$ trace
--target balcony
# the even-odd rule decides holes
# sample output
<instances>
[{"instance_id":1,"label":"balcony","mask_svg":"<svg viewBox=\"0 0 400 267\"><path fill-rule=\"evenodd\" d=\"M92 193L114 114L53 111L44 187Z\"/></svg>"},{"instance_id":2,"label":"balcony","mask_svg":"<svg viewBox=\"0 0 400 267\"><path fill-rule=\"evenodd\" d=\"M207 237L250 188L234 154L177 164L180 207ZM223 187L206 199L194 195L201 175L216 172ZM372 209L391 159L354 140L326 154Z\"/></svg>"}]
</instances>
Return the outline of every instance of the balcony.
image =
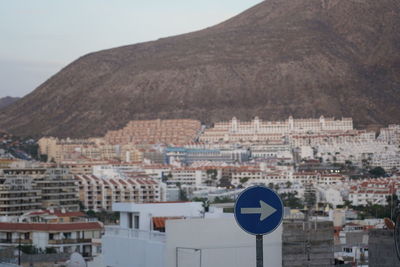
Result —
<instances>
[{"instance_id":1,"label":"balcony","mask_svg":"<svg viewBox=\"0 0 400 267\"><path fill-rule=\"evenodd\" d=\"M27 245L32 244L32 240L28 239L23 239L19 240L18 238L16 239L0 239L0 244L9 244L18 245L19 243L19 242L23 245Z\"/></svg>"},{"instance_id":2,"label":"balcony","mask_svg":"<svg viewBox=\"0 0 400 267\"><path fill-rule=\"evenodd\" d=\"M62 239L58 240L50 240L49 239L48 244L53 245L72 244L85 243L90 243L93 241L90 239Z\"/></svg>"}]
</instances>

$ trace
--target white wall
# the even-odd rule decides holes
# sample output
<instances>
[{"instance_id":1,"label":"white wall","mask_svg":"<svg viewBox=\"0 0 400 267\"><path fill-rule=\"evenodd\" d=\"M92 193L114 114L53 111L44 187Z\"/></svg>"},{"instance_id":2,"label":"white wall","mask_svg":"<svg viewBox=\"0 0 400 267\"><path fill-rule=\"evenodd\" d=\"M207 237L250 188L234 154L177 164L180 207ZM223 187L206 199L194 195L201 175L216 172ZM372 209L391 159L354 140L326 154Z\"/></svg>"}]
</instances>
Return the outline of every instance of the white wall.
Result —
<instances>
[{"instance_id":1,"label":"white wall","mask_svg":"<svg viewBox=\"0 0 400 267\"><path fill-rule=\"evenodd\" d=\"M234 218L219 218L217 219L203 219L171 220L167 221L166 229L167 239L166 255L167 267L198 267L201 256L201 267L235 267L256 266L255 251L255 237L246 233L236 225ZM266 267L282 267L282 227L280 226L276 231L269 235L264 236L264 262ZM177 248L194 248L192 249L179 249L179 265L176 265L176 258Z\"/></svg>"},{"instance_id":2,"label":"white wall","mask_svg":"<svg viewBox=\"0 0 400 267\"><path fill-rule=\"evenodd\" d=\"M301 146L300 152L302 160L303 159L313 159L314 157L313 150L311 146Z\"/></svg>"},{"instance_id":3,"label":"white wall","mask_svg":"<svg viewBox=\"0 0 400 267\"><path fill-rule=\"evenodd\" d=\"M165 267L165 244L162 242L147 240L135 239L121 236L117 237L104 235L102 239L102 253L103 261L105 266L120 267Z\"/></svg>"},{"instance_id":4,"label":"white wall","mask_svg":"<svg viewBox=\"0 0 400 267\"><path fill-rule=\"evenodd\" d=\"M201 202L184 202L180 203L153 203L155 204L148 203L144 204L128 203L113 203L113 211L117 211L121 212L121 216L120 225L123 228L128 228L128 217L127 213L139 213L139 230L150 231L151 219L153 217L172 217L176 216L189 217L201 217L203 209Z\"/></svg>"},{"instance_id":5,"label":"white wall","mask_svg":"<svg viewBox=\"0 0 400 267\"><path fill-rule=\"evenodd\" d=\"M49 237L49 233L47 232L32 232L32 237L33 245L37 247L38 248L45 249L48 245Z\"/></svg>"},{"instance_id":6,"label":"white wall","mask_svg":"<svg viewBox=\"0 0 400 267\"><path fill-rule=\"evenodd\" d=\"M97 255L99 256L94 257L92 261L87 262L87 267L105 267L106 265L104 263L103 256L101 255Z\"/></svg>"}]
</instances>

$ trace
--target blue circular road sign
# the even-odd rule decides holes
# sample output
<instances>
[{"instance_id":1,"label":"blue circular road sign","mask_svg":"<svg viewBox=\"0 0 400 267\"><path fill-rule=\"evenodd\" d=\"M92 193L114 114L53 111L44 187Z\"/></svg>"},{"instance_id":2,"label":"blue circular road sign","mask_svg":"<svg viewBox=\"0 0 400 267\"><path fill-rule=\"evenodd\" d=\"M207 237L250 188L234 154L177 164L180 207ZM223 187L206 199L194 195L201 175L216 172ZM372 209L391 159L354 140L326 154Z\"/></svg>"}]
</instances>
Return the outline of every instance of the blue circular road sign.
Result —
<instances>
[{"instance_id":1,"label":"blue circular road sign","mask_svg":"<svg viewBox=\"0 0 400 267\"><path fill-rule=\"evenodd\" d=\"M272 190L264 186L254 186L246 189L240 194L235 203L234 212L236 221L241 228L249 234L258 235L264 235L272 232L281 224L283 217L283 204L279 196Z\"/></svg>"}]
</instances>

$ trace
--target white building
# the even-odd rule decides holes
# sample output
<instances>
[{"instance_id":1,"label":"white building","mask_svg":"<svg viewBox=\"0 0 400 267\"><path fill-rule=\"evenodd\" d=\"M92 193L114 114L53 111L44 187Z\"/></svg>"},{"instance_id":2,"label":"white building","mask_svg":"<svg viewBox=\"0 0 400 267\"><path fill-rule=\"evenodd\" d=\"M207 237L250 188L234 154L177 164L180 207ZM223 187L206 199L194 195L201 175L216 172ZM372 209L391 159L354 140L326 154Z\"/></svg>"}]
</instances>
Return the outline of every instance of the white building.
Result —
<instances>
[{"instance_id":1,"label":"white building","mask_svg":"<svg viewBox=\"0 0 400 267\"><path fill-rule=\"evenodd\" d=\"M261 169L252 167L238 167L232 173L232 184L237 185L242 184L247 182L251 183L260 182L265 182L265 179L263 179L265 176Z\"/></svg>"},{"instance_id":2,"label":"white building","mask_svg":"<svg viewBox=\"0 0 400 267\"><path fill-rule=\"evenodd\" d=\"M400 144L400 125L396 125L392 124L394 125L389 125L388 128L384 128L380 129L380 133L378 137L378 140L382 140L388 143L389 144Z\"/></svg>"},{"instance_id":3,"label":"white building","mask_svg":"<svg viewBox=\"0 0 400 267\"><path fill-rule=\"evenodd\" d=\"M262 144L252 143L249 148L251 152L252 158L259 159L259 158L263 159L270 158L293 158L292 150L290 145L289 144L281 143L273 144L275 143Z\"/></svg>"},{"instance_id":4,"label":"white building","mask_svg":"<svg viewBox=\"0 0 400 267\"><path fill-rule=\"evenodd\" d=\"M102 234L103 226L100 222L89 222L49 223L37 223L25 222L21 223L5 222L0 222L0 246L7 247L17 247L19 243L32 246L43 251L49 250L53 250L58 253L71 253L76 251L81 253L85 257L92 257L99 253L101 248L101 243L100 239Z\"/></svg>"},{"instance_id":5,"label":"white building","mask_svg":"<svg viewBox=\"0 0 400 267\"><path fill-rule=\"evenodd\" d=\"M327 143L316 146L317 152L316 157L321 158L325 162L329 162L344 163L349 161L356 165L361 166L364 162L368 162L372 166L381 166L388 170L394 167L400 167L400 150L398 145L390 144L381 140L369 140L371 141L355 142L348 142L341 144L329 144Z\"/></svg>"},{"instance_id":6,"label":"white building","mask_svg":"<svg viewBox=\"0 0 400 267\"><path fill-rule=\"evenodd\" d=\"M200 136L200 141L208 143L223 142L251 142L282 141L285 135L292 133L322 132L341 131L348 131L353 130L353 122L351 118L343 118L340 120L336 120L333 118L325 118L322 116L318 119L294 119L291 115L286 121L264 121L256 117L251 121L241 121L234 117L231 121L215 123L214 127L206 130L202 136Z\"/></svg>"},{"instance_id":7,"label":"white building","mask_svg":"<svg viewBox=\"0 0 400 267\"><path fill-rule=\"evenodd\" d=\"M368 204L368 203L382 205L387 205L387 198L399 191L400 183L396 179L386 178L381 178L379 179L374 179L364 180L358 181L356 185L351 186L350 191L348 197L354 206L362 205L364 206Z\"/></svg>"},{"instance_id":8,"label":"white building","mask_svg":"<svg viewBox=\"0 0 400 267\"><path fill-rule=\"evenodd\" d=\"M167 267L181 267L185 266L196 267L212 267L216 266L221 267L231 267L256 266L255 249L255 237L244 232L236 223L233 217L228 218L200 219L178 220L167 221L166 242L166 253ZM271 266L278 267L282 266L282 227L279 227L276 231L268 235L264 236L264 261L267 266Z\"/></svg>"},{"instance_id":9,"label":"white building","mask_svg":"<svg viewBox=\"0 0 400 267\"><path fill-rule=\"evenodd\" d=\"M375 153L372 155L371 166L380 167L382 167L386 171L390 171L394 169L400 170L400 149L399 149L394 145L392 145L392 150L379 153Z\"/></svg>"},{"instance_id":10,"label":"white building","mask_svg":"<svg viewBox=\"0 0 400 267\"><path fill-rule=\"evenodd\" d=\"M309 160L310 159L314 159L314 152L312 147L310 146L301 146L300 149L300 155L301 159L305 159Z\"/></svg>"},{"instance_id":11,"label":"white building","mask_svg":"<svg viewBox=\"0 0 400 267\"><path fill-rule=\"evenodd\" d=\"M120 212L121 217L120 225L116 227L106 227L106 232L102 240L103 244L103 255L104 266L123 267L197 267L204 266L233 267L250 266L255 265L255 237L247 234L237 226L232 214L216 213L203 213L202 203L183 202L185 203L168 203L146 204L118 203L113 206L114 210ZM273 233L264 237L264 257L271 266L280 267L282 263L282 228L280 227Z\"/></svg>"},{"instance_id":12,"label":"white building","mask_svg":"<svg viewBox=\"0 0 400 267\"><path fill-rule=\"evenodd\" d=\"M79 188L79 198L86 210L92 210L96 211L101 210L111 210L113 203L118 202L130 201L139 203L148 202L157 202L163 200L162 182L151 179L143 179L127 178L123 179L113 178L106 179L100 178L94 175L75 175L75 180L77 181Z\"/></svg>"},{"instance_id":13,"label":"white building","mask_svg":"<svg viewBox=\"0 0 400 267\"><path fill-rule=\"evenodd\" d=\"M324 201L332 205L334 208L339 205L343 205L344 203L342 194L339 188L330 186L318 186L320 187L316 187L320 195L322 201Z\"/></svg>"}]
</instances>

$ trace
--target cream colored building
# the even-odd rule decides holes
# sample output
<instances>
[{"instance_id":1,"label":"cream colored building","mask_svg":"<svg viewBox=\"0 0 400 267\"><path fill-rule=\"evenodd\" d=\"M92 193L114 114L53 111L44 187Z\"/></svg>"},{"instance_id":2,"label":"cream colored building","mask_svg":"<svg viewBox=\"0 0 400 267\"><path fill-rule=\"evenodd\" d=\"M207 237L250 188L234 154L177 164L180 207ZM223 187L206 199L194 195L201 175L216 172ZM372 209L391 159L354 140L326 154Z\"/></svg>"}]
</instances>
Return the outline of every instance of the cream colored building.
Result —
<instances>
[{"instance_id":1,"label":"cream colored building","mask_svg":"<svg viewBox=\"0 0 400 267\"><path fill-rule=\"evenodd\" d=\"M214 127L206 130L200 138L200 141L209 143L216 142L246 142L251 141L256 142L275 141L281 141L285 136L293 133L322 132L340 131L343 132L353 130L353 122L351 118L343 118L340 120L336 120L333 118L325 118L322 116L318 119L294 119L290 116L286 121L264 121L255 116L255 120L242 122L234 117L231 121L215 123Z\"/></svg>"},{"instance_id":2,"label":"cream colored building","mask_svg":"<svg viewBox=\"0 0 400 267\"><path fill-rule=\"evenodd\" d=\"M155 120L138 120L129 122L123 129L114 131L108 131L104 138L109 144L127 144L131 143L138 144L157 144L161 143L166 144L185 144L194 141L198 135L201 128L201 124L200 121L188 119L162 120L159 119Z\"/></svg>"},{"instance_id":3,"label":"cream colored building","mask_svg":"<svg viewBox=\"0 0 400 267\"><path fill-rule=\"evenodd\" d=\"M380 129L380 133L378 139L384 141L389 144L400 144L400 125L391 124L386 128L384 128Z\"/></svg>"},{"instance_id":4,"label":"cream colored building","mask_svg":"<svg viewBox=\"0 0 400 267\"><path fill-rule=\"evenodd\" d=\"M110 144L101 138L79 139L61 139L50 137L42 138L38 141L39 149L39 153L42 155L47 155L47 160L56 162L57 163L86 160L103 161L108 161L141 162L143 161L143 152L136 148L133 143L119 144Z\"/></svg>"},{"instance_id":5,"label":"cream colored building","mask_svg":"<svg viewBox=\"0 0 400 267\"><path fill-rule=\"evenodd\" d=\"M123 179L114 178L104 179L91 175L76 175L74 179L78 182L79 188L79 197L86 210L92 210L96 211L103 210L112 210L112 204L118 202L133 202L137 203L158 202L162 200L161 194L162 195L160 183L152 179L135 179L131 178Z\"/></svg>"},{"instance_id":6,"label":"cream colored building","mask_svg":"<svg viewBox=\"0 0 400 267\"><path fill-rule=\"evenodd\" d=\"M65 160L73 160L78 158L83 155L84 151L87 151L88 155L92 155L96 153L90 148L95 148L96 144L95 140L87 139L69 139L71 138L64 139L60 139L52 137L42 137L38 142L40 155L47 155L48 162L53 161L58 163Z\"/></svg>"}]
</instances>

